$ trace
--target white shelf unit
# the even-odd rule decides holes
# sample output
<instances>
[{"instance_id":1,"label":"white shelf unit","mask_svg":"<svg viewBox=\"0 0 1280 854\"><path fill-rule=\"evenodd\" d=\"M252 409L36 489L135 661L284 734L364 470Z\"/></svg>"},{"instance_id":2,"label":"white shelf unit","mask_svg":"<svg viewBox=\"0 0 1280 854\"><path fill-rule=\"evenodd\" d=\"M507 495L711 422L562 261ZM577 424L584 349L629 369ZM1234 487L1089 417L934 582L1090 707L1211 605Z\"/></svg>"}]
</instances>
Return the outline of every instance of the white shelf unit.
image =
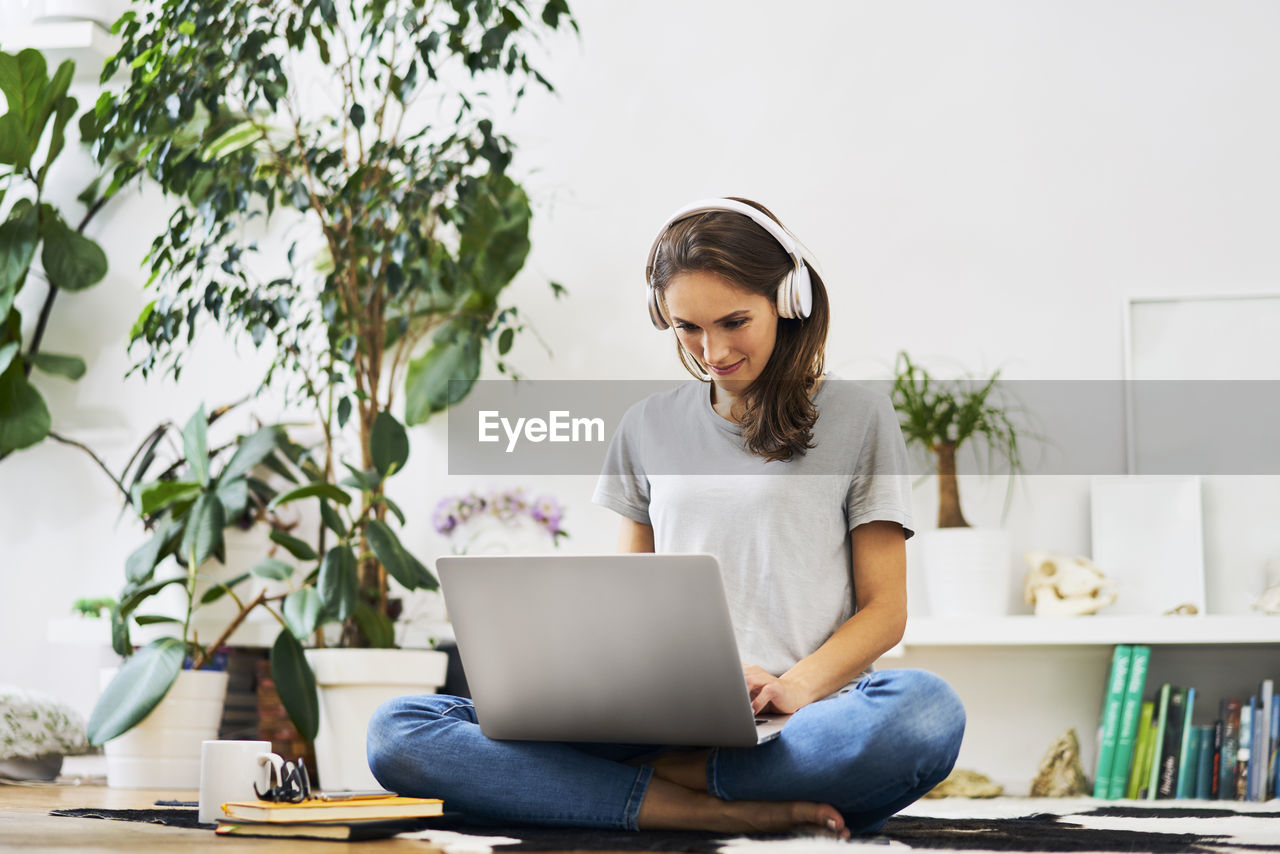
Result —
<instances>
[{"instance_id":1,"label":"white shelf unit","mask_svg":"<svg viewBox=\"0 0 1280 854\"><path fill-rule=\"evenodd\" d=\"M1010 616L984 619L950 619L923 617L910 619L901 645L905 648L955 646L1083 646L1137 643L1152 645L1185 644L1280 644L1280 615L1105 616L1096 615L1081 617Z\"/></svg>"},{"instance_id":2,"label":"white shelf unit","mask_svg":"<svg viewBox=\"0 0 1280 854\"><path fill-rule=\"evenodd\" d=\"M42 52L46 58L50 75L63 60L70 59L76 62L75 80L96 82L106 60L119 50L121 40L95 21L81 21L47 21L12 28L6 35L4 48L12 53L24 48L33 48Z\"/></svg>"}]
</instances>

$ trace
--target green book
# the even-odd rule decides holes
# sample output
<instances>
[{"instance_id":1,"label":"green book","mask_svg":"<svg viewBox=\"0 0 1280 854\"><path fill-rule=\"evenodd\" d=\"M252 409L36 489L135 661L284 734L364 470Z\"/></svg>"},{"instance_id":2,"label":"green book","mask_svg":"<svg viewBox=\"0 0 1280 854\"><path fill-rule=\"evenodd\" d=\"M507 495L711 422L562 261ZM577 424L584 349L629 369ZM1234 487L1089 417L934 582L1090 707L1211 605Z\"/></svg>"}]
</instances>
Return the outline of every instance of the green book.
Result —
<instances>
[{"instance_id":1,"label":"green book","mask_svg":"<svg viewBox=\"0 0 1280 854\"><path fill-rule=\"evenodd\" d=\"M1192 722L1196 691L1194 687L1188 687L1186 696L1177 782L1175 796L1179 799L1195 798L1197 776L1199 743Z\"/></svg>"},{"instance_id":2,"label":"green book","mask_svg":"<svg viewBox=\"0 0 1280 854\"><path fill-rule=\"evenodd\" d=\"M1122 643L1114 648L1111 666L1103 704L1098 749L1098 757L1093 794L1095 798L1106 799L1109 794L1110 783L1119 735L1121 712L1128 683L1129 666L1134 647Z\"/></svg>"},{"instance_id":3,"label":"green book","mask_svg":"<svg viewBox=\"0 0 1280 854\"><path fill-rule=\"evenodd\" d=\"M1145 784L1147 780L1150 761L1150 748L1154 733L1153 719L1155 705L1153 701L1144 701L1141 705L1138 730L1126 793L1128 799L1139 799L1145 791Z\"/></svg>"},{"instance_id":4,"label":"green book","mask_svg":"<svg viewBox=\"0 0 1280 854\"><path fill-rule=\"evenodd\" d=\"M1130 662L1128 682L1121 713L1118 738L1109 781L1107 797L1114 800L1126 797L1132 766L1136 755L1135 748L1140 730L1140 720L1151 648L1144 645L1135 645Z\"/></svg>"},{"instance_id":5,"label":"green book","mask_svg":"<svg viewBox=\"0 0 1280 854\"><path fill-rule=\"evenodd\" d=\"M1155 801L1159 787L1162 753L1167 725L1168 710L1172 685L1165 683L1162 687L1154 710L1155 730L1151 753L1151 759L1148 775L1146 799Z\"/></svg>"}]
</instances>

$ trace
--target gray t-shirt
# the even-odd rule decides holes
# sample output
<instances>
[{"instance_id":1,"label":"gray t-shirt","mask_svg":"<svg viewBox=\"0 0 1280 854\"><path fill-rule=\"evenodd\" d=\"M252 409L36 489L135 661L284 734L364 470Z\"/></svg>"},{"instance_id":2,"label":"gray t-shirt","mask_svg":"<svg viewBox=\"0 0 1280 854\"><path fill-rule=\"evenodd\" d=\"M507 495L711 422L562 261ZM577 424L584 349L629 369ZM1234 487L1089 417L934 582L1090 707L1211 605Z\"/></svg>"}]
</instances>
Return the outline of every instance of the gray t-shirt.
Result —
<instances>
[{"instance_id":1,"label":"gray t-shirt","mask_svg":"<svg viewBox=\"0 0 1280 854\"><path fill-rule=\"evenodd\" d=\"M745 450L740 429L712 409L709 384L693 381L646 398L628 409L612 439L592 501L654 529L655 550L660 553L709 553L718 558L742 661L779 676L818 648L854 613L850 531L867 521L886 520L901 524L907 537L913 536L906 450L895 412L885 395L827 376L812 398L820 413L813 430L814 448L788 462L767 462Z\"/></svg>"}]
</instances>

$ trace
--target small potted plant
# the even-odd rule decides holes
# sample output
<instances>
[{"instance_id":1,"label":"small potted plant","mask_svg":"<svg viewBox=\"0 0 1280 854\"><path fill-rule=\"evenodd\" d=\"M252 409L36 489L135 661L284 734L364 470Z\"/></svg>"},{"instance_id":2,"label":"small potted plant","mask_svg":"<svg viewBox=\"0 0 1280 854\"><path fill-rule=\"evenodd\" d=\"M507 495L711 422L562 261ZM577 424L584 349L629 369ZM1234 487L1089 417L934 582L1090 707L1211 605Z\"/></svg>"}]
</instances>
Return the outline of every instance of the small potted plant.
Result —
<instances>
[{"instance_id":1,"label":"small potted plant","mask_svg":"<svg viewBox=\"0 0 1280 854\"><path fill-rule=\"evenodd\" d=\"M256 469L279 451L295 452L279 426L265 426L219 447L210 448L208 427L228 410L222 408L207 416L202 406L181 429L181 452L174 461L160 462L161 475L146 479L163 454L162 442L177 429L171 422L159 425L139 448L118 482L151 536L125 561L126 582L117 600L109 600L113 649L126 658L98 699L87 726L90 744L106 746L109 786L194 788L199 782L199 743L217 737L227 682L227 674L209 668L216 652L255 610L270 610L284 627L288 623L278 609L287 596L254 581L288 582L296 567L268 556L230 578L216 567L226 561L226 532L260 521L276 490L256 476ZM301 649L273 650L273 670L286 671L282 692L298 689L287 678ZM199 621L201 616L226 597L236 604L219 622ZM171 591L181 592L176 610L162 600ZM133 633L147 633L152 639L135 649ZM184 701L181 712L161 704L165 699ZM289 536L272 528L270 537L278 541Z\"/></svg>"},{"instance_id":2,"label":"small potted plant","mask_svg":"<svg viewBox=\"0 0 1280 854\"><path fill-rule=\"evenodd\" d=\"M922 562L934 616L954 617L992 616L1006 614L1011 590L1011 548L1007 532L997 527L971 527L961 509L956 466L957 452L966 445L972 445L980 460L985 450L988 467L1003 461L1012 475L1023 471L1018 432L999 399L998 371L986 380L965 379L938 381L902 351L897 356L891 396L908 448L928 455L935 461L939 496L937 529L921 533ZM1006 493L1006 513L1011 493Z\"/></svg>"}]
</instances>

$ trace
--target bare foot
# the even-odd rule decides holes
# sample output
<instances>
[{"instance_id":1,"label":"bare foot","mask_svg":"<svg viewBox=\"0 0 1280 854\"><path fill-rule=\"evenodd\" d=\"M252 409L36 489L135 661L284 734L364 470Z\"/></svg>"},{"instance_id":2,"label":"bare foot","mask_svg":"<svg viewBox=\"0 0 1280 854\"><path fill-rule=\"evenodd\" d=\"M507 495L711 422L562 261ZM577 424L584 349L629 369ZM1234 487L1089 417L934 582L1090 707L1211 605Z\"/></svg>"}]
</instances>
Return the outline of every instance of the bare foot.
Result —
<instances>
[{"instance_id":1,"label":"bare foot","mask_svg":"<svg viewBox=\"0 0 1280 854\"><path fill-rule=\"evenodd\" d=\"M847 839L849 835L840 812L830 805L800 801L726 801L702 792L697 792L656 776L651 780L638 816L639 829L698 829L728 832L770 832L809 828L821 828Z\"/></svg>"}]
</instances>

